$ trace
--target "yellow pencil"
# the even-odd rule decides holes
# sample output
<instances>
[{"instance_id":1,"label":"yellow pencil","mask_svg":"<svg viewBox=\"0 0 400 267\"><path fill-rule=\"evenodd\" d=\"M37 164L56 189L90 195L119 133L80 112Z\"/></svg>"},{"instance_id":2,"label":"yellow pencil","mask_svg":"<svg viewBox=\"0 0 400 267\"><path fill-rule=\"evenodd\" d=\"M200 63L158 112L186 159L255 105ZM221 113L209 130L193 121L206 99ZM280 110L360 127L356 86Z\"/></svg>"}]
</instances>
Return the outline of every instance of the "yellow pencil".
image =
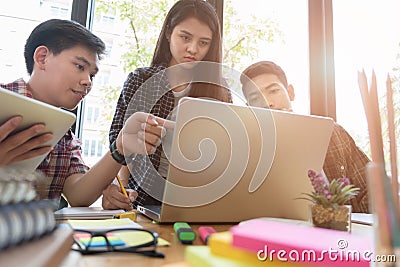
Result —
<instances>
[{"instance_id":1,"label":"yellow pencil","mask_svg":"<svg viewBox=\"0 0 400 267\"><path fill-rule=\"evenodd\" d=\"M118 174L117 175L116 177L118 181L122 192L125 196L129 198L129 197L125 189L124 185L123 185L121 180Z\"/></svg>"}]
</instances>

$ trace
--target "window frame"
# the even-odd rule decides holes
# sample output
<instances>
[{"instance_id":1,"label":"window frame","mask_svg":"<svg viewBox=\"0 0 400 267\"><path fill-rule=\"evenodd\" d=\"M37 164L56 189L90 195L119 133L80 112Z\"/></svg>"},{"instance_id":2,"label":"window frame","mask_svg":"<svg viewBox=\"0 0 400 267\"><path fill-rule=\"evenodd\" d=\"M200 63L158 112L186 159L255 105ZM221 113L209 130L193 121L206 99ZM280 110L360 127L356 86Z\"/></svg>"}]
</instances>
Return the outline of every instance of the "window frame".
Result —
<instances>
[{"instance_id":1,"label":"window frame","mask_svg":"<svg viewBox=\"0 0 400 267\"><path fill-rule=\"evenodd\" d=\"M95 0L73 0L72 5L71 15L71 19L77 22L90 29L94 18L94 6ZM79 139L82 139L83 124L85 105L84 99L73 112L77 118L75 124L71 128L72 130Z\"/></svg>"},{"instance_id":2,"label":"window frame","mask_svg":"<svg viewBox=\"0 0 400 267\"><path fill-rule=\"evenodd\" d=\"M309 61L310 75L309 79L310 83L310 113L313 115L327 116L333 118L336 122L336 106L335 83L335 74L333 32L333 21L332 0L308 0L309 16Z\"/></svg>"}]
</instances>

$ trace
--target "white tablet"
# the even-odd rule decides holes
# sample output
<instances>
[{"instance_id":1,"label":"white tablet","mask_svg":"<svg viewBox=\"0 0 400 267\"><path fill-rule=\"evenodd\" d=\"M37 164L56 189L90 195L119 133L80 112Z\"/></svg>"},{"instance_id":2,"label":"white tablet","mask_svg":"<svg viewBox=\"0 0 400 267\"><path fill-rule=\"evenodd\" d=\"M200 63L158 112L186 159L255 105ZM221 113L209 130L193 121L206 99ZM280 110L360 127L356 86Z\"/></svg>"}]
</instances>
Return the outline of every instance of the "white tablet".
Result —
<instances>
[{"instance_id":1,"label":"white tablet","mask_svg":"<svg viewBox=\"0 0 400 267\"><path fill-rule=\"evenodd\" d=\"M22 124L17 128L16 132L27 128L38 123L42 123L46 125L45 131L44 131L38 135L47 132L53 132L53 139L45 144L53 147L58 142L76 120L76 116L72 113L37 100L27 97L21 95L0 87L0 126L9 119L17 115L22 116L23 120ZM22 168L29 171L34 171L47 155L47 153L39 156L9 165L7 168L15 168L20 169Z\"/></svg>"}]
</instances>

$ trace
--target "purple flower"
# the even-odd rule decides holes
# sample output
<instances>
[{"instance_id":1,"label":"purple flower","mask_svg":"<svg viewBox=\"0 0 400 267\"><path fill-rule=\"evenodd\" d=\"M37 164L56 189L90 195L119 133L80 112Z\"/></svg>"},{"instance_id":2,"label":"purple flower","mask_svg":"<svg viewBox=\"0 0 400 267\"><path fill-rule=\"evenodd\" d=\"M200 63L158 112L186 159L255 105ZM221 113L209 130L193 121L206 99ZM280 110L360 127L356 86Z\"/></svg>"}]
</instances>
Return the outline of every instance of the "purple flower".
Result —
<instances>
[{"instance_id":1,"label":"purple flower","mask_svg":"<svg viewBox=\"0 0 400 267\"><path fill-rule=\"evenodd\" d=\"M340 189L342 189L346 186L350 184L350 182L349 178L344 177L339 179L339 183L341 183Z\"/></svg>"},{"instance_id":2,"label":"purple flower","mask_svg":"<svg viewBox=\"0 0 400 267\"><path fill-rule=\"evenodd\" d=\"M328 182L324 174L322 173L318 173L318 174L314 171L313 170L309 170L308 172L308 176L310 179L310 180L315 192L321 194L323 194L324 190L328 190Z\"/></svg>"},{"instance_id":3,"label":"purple flower","mask_svg":"<svg viewBox=\"0 0 400 267\"><path fill-rule=\"evenodd\" d=\"M331 207L337 205L343 205L355 196L359 192L359 188L355 188L350 182L349 178L342 178L334 179L329 182L323 171L320 173L318 173L313 170L308 170L308 176L314 191L312 194L307 194L309 198L306 198L316 204L322 205L326 207Z\"/></svg>"},{"instance_id":4,"label":"purple flower","mask_svg":"<svg viewBox=\"0 0 400 267\"><path fill-rule=\"evenodd\" d=\"M310 169L309 171L308 169L308 177L311 178L315 177L316 176L316 172L315 171Z\"/></svg>"}]
</instances>

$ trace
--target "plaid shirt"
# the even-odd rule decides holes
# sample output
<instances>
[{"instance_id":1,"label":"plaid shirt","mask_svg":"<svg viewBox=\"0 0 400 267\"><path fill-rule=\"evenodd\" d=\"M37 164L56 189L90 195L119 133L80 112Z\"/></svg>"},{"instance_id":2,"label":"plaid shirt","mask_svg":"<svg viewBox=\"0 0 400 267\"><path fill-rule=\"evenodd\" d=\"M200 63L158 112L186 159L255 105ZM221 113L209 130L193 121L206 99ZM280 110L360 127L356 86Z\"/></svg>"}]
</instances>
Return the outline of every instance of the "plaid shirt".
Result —
<instances>
[{"instance_id":1,"label":"plaid shirt","mask_svg":"<svg viewBox=\"0 0 400 267\"><path fill-rule=\"evenodd\" d=\"M110 144L114 141L123 127L124 123L129 116L138 111L150 113L162 118L167 118L174 107L174 96L170 89L170 85L165 72L166 66L151 66L153 67L139 68L128 74L118 101L117 106L110 130L109 137ZM156 204L160 203L157 199L162 199L165 183L165 179L162 178L157 171L160 163L160 157L162 149L161 144L153 155L136 155L135 159L129 164L131 177L128 181L128 187L138 191L138 196L133 205ZM151 197L156 195L156 199Z\"/></svg>"},{"instance_id":2,"label":"plaid shirt","mask_svg":"<svg viewBox=\"0 0 400 267\"><path fill-rule=\"evenodd\" d=\"M134 113L140 111L153 114L162 118L168 118L175 106L175 98L168 80L166 73L166 65L154 66L136 69L134 72L128 74L118 101L112 124L110 129L109 138L110 143L115 141L127 118ZM128 182L128 186L138 192L138 196L133 205L154 204L161 204L158 199L162 199L166 180L158 172L163 147L161 144L153 155L136 155L134 159L129 165L131 176ZM226 94L226 99L223 101L231 101L230 91L222 92ZM220 81L225 83L224 78Z\"/></svg>"},{"instance_id":3,"label":"plaid shirt","mask_svg":"<svg viewBox=\"0 0 400 267\"><path fill-rule=\"evenodd\" d=\"M52 180L47 182L50 186L47 198L56 199L60 197L64 186L65 181L70 175L78 173L86 173L90 168L84 164L81 155L81 142L74 135L70 129L60 140L54 147L53 149L41 163L37 168L37 170L45 174L45 176ZM0 86L4 88L28 97L32 98L32 94L26 82L22 79L19 79L9 84L0 84Z\"/></svg>"},{"instance_id":4,"label":"plaid shirt","mask_svg":"<svg viewBox=\"0 0 400 267\"><path fill-rule=\"evenodd\" d=\"M346 130L339 125L335 123L334 127L328 148L324 164L323 169L329 181L336 178L347 177L354 186L360 188L360 192L355 198L351 200L352 210L354 212L359 212L368 213L369 211L366 177L366 171L365 169L366 165L369 161L368 157L357 147L353 139L346 131Z\"/></svg>"}]
</instances>

